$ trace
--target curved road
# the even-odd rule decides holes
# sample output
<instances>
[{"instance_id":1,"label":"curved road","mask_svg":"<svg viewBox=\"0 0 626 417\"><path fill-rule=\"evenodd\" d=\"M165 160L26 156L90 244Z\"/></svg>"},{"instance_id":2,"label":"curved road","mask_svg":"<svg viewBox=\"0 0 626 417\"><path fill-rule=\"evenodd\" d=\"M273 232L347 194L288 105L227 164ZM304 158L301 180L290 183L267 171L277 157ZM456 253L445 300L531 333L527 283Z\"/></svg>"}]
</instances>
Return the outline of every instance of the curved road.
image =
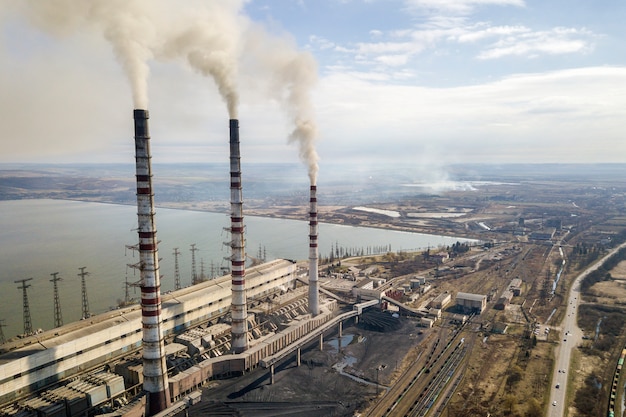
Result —
<instances>
[{"instance_id":1,"label":"curved road","mask_svg":"<svg viewBox=\"0 0 626 417\"><path fill-rule=\"evenodd\" d=\"M555 353L555 367L553 371L552 386L550 392L550 407L549 411L546 415L552 417L563 417L567 406L569 405L565 403L566 398L568 377L572 350L577 347L582 339L583 334L582 330L578 327L576 317L580 300L580 285L583 278L593 271L597 270L608 258L624 247L626 247L626 241L612 250L600 260L593 265L589 267L578 276L571 287L569 295L567 299L566 314L560 326L557 330L561 330L560 336L561 338ZM559 388L556 388L558 383Z\"/></svg>"}]
</instances>

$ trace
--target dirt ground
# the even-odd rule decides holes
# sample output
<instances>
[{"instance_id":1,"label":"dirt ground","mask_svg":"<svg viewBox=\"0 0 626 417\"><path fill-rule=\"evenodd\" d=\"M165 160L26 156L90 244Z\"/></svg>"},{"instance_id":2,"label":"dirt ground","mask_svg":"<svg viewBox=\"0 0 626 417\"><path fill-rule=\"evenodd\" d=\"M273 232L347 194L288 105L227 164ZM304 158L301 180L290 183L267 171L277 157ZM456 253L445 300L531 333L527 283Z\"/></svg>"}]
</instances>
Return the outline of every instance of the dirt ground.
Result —
<instances>
[{"instance_id":1,"label":"dirt ground","mask_svg":"<svg viewBox=\"0 0 626 417\"><path fill-rule=\"evenodd\" d=\"M201 403L189 409L189 416L225 415L220 407L226 406L240 413L231 415L249 415L241 412L242 408L262 403L265 411L271 406L276 407L266 415L296 415L300 417L317 416L351 416L366 407L368 401L388 387L401 371L407 362L415 358L419 352L419 344L428 335L428 331L418 335L419 329L412 319L401 318L402 327L392 332L378 332L366 330L358 325L344 327L342 340L347 344L337 351L337 334L327 337L321 352L315 344L302 352L300 367L296 366L295 355L277 366L275 374L275 383L270 385L269 370L259 369L235 379L212 381L203 390ZM359 380L340 374L339 369L343 367L343 372L355 376ZM312 410L301 408L310 403ZM375 384L377 376L380 386Z\"/></svg>"}]
</instances>

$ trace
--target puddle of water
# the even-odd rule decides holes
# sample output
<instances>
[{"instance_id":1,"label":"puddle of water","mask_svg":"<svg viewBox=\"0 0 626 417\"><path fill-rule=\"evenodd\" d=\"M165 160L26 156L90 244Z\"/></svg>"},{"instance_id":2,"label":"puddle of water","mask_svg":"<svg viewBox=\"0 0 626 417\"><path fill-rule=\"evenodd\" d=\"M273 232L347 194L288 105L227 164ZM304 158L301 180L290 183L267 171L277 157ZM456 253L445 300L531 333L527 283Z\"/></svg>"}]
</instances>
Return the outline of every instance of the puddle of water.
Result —
<instances>
[{"instance_id":1,"label":"puddle of water","mask_svg":"<svg viewBox=\"0 0 626 417\"><path fill-rule=\"evenodd\" d=\"M331 339L326 342L330 347L329 353L330 352L336 354L339 352L339 342L341 342L341 347L345 347L346 346L352 342L355 336L356 335L350 334L345 334L340 338L342 339L336 338Z\"/></svg>"},{"instance_id":2,"label":"puddle of water","mask_svg":"<svg viewBox=\"0 0 626 417\"><path fill-rule=\"evenodd\" d=\"M336 364L332 366L341 373L341 371L342 373L344 368L349 367L353 365L358 361L356 357L350 356L344 356L340 361L336 363Z\"/></svg>"}]
</instances>

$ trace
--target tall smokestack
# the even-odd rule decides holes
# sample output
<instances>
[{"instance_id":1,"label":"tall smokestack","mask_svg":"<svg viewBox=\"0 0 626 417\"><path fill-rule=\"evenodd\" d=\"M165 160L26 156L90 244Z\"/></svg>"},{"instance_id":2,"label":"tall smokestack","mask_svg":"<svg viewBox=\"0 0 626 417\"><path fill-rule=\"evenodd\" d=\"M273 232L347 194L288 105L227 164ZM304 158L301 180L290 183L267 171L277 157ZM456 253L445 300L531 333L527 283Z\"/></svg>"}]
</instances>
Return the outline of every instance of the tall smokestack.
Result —
<instances>
[{"instance_id":1,"label":"tall smokestack","mask_svg":"<svg viewBox=\"0 0 626 417\"><path fill-rule=\"evenodd\" d=\"M151 416L167 408L170 403L168 390L164 343L161 330L161 307L159 270L156 231L154 221L154 195L152 189L151 156L149 142L148 120L149 115L147 110L134 109L137 196L139 249L140 260L142 325L143 331L142 339L143 361L144 389L147 393L146 415Z\"/></svg>"},{"instance_id":2,"label":"tall smokestack","mask_svg":"<svg viewBox=\"0 0 626 417\"><path fill-rule=\"evenodd\" d=\"M243 219L240 154L239 137L239 123L237 119L230 119L229 123L230 133L230 180L231 202L231 272L232 300L231 305L232 327L231 331L232 339L232 353L240 353L248 349L247 328L247 314L245 280L245 248Z\"/></svg>"},{"instance_id":3,"label":"tall smokestack","mask_svg":"<svg viewBox=\"0 0 626 417\"><path fill-rule=\"evenodd\" d=\"M309 310L312 315L315 316L319 314L319 293L318 270L318 231L317 210L316 185L310 185L310 223L309 221L310 231L309 237L310 241L309 246Z\"/></svg>"}]
</instances>

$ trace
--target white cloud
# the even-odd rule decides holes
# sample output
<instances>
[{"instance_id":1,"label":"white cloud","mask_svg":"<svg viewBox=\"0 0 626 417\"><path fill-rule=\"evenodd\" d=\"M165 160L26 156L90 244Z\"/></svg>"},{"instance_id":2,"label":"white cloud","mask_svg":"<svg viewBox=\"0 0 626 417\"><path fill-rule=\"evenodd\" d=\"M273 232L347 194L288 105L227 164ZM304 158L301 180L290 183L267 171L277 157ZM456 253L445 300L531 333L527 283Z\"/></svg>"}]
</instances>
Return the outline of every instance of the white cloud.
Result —
<instances>
[{"instance_id":1,"label":"white cloud","mask_svg":"<svg viewBox=\"0 0 626 417\"><path fill-rule=\"evenodd\" d=\"M527 56L533 58L539 55L555 55L575 53L587 53L593 46L589 39L593 35L588 31L584 29L580 30L569 28L555 28L549 31L529 32L520 31L519 37L514 33L502 38L488 47L476 56L480 59L492 59L501 58L505 56Z\"/></svg>"},{"instance_id":2,"label":"white cloud","mask_svg":"<svg viewBox=\"0 0 626 417\"><path fill-rule=\"evenodd\" d=\"M522 1L473 0L455 1L415 0L410 3L415 7L430 8L439 8L441 13L432 14L412 27L390 29L385 31L377 29L369 31L372 42L357 42L350 44L336 44L318 37L314 38L317 46L317 50L321 53L332 48L335 53L345 55L344 64L351 61L355 67L364 66L378 71L387 66L390 72L402 66L411 67L419 55L427 58L450 56L472 56L482 61L514 56L536 58L547 55L578 54L587 53L593 49L593 40L597 35L585 28L557 27L551 29L537 30L522 24L514 25L499 25L486 21L471 21L469 17L472 7L480 5L525 6ZM447 13L454 8L467 9L467 15L460 16Z\"/></svg>"},{"instance_id":3,"label":"white cloud","mask_svg":"<svg viewBox=\"0 0 626 417\"><path fill-rule=\"evenodd\" d=\"M401 66L406 65L409 58L407 55L381 55L376 58L376 61L390 67L397 67Z\"/></svg>"},{"instance_id":4,"label":"white cloud","mask_svg":"<svg viewBox=\"0 0 626 417\"><path fill-rule=\"evenodd\" d=\"M409 53L415 51L416 45L412 43L408 42L378 42L376 43L360 43L356 45L356 49L354 50L356 53L368 55L374 54L385 54L390 53L405 52Z\"/></svg>"},{"instance_id":5,"label":"white cloud","mask_svg":"<svg viewBox=\"0 0 626 417\"><path fill-rule=\"evenodd\" d=\"M487 26L484 22L478 26L486 26L484 29L479 29L475 30L472 28L468 28L461 34L457 37L458 42L463 43L480 41L488 38L510 36L522 33L527 33L532 30L523 26Z\"/></svg>"},{"instance_id":6,"label":"white cloud","mask_svg":"<svg viewBox=\"0 0 626 417\"><path fill-rule=\"evenodd\" d=\"M626 148L622 138L622 122L626 117L626 67L593 67L580 69L510 76L499 81L467 87L436 88L384 85L350 74L336 74L323 80L317 95L320 125L324 126L320 143L320 154L376 160L407 160L419 155L451 161L494 162L567 162L622 161Z\"/></svg>"},{"instance_id":7,"label":"white cloud","mask_svg":"<svg viewBox=\"0 0 626 417\"><path fill-rule=\"evenodd\" d=\"M313 47L318 49L322 51L332 49L336 47L335 43L329 40L319 36L314 35L310 35L312 36L309 36L309 47Z\"/></svg>"},{"instance_id":8,"label":"white cloud","mask_svg":"<svg viewBox=\"0 0 626 417\"><path fill-rule=\"evenodd\" d=\"M460 14L470 14L476 7L483 6L513 6L524 7L526 3L522 0L405 0L406 6L411 9L429 10L447 13Z\"/></svg>"}]
</instances>

